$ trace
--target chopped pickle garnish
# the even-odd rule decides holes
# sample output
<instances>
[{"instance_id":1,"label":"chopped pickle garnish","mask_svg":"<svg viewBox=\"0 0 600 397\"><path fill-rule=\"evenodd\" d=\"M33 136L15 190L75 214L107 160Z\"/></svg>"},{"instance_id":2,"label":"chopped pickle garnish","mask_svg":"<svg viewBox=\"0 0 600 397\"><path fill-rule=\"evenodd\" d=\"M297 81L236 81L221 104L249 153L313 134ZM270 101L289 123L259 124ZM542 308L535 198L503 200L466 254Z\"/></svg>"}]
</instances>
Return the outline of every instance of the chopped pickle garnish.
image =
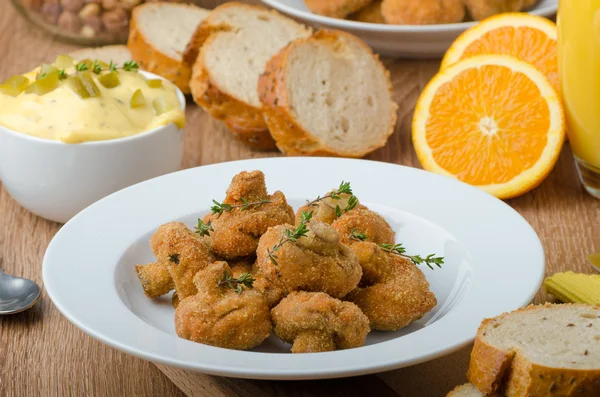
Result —
<instances>
[{"instance_id":1,"label":"chopped pickle garnish","mask_svg":"<svg viewBox=\"0 0 600 397\"><path fill-rule=\"evenodd\" d=\"M98 87L94 81L90 72L79 72L77 75L79 76L82 84L84 88L85 88L89 95L89 97L96 97L100 96L101 93Z\"/></svg>"},{"instance_id":2,"label":"chopped pickle garnish","mask_svg":"<svg viewBox=\"0 0 600 397\"><path fill-rule=\"evenodd\" d=\"M16 96L20 94L29 84L29 80L24 76L20 75L16 75L9 78L0 85L0 92L4 94L12 96Z\"/></svg>"},{"instance_id":3,"label":"chopped pickle garnish","mask_svg":"<svg viewBox=\"0 0 600 397\"><path fill-rule=\"evenodd\" d=\"M75 62L73 58L67 55L59 55L54 62L54 64L57 68L61 69L65 69L69 68L73 66Z\"/></svg>"},{"instance_id":4,"label":"chopped pickle garnish","mask_svg":"<svg viewBox=\"0 0 600 397\"><path fill-rule=\"evenodd\" d=\"M76 70L78 71L82 71L91 70L94 62L89 59L84 59L76 64Z\"/></svg>"},{"instance_id":5,"label":"chopped pickle garnish","mask_svg":"<svg viewBox=\"0 0 600 397\"><path fill-rule=\"evenodd\" d=\"M73 76L69 76L67 80L67 83L73 92L83 99L88 98L90 96L88 92L84 86L79 76L75 75Z\"/></svg>"},{"instance_id":6,"label":"chopped pickle garnish","mask_svg":"<svg viewBox=\"0 0 600 397\"><path fill-rule=\"evenodd\" d=\"M172 108L171 107L167 102L164 96L158 96L153 102L153 106L155 110L157 115L160 115L170 110Z\"/></svg>"},{"instance_id":7,"label":"chopped pickle garnish","mask_svg":"<svg viewBox=\"0 0 600 397\"><path fill-rule=\"evenodd\" d=\"M37 80L44 77L52 73L58 73L58 69L52 65L48 64L42 64L40 71L37 76Z\"/></svg>"},{"instance_id":8,"label":"chopped pickle garnish","mask_svg":"<svg viewBox=\"0 0 600 397\"><path fill-rule=\"evenodd\" d=\"M132 108L136 108L144 106L146 104L146 100L141 90L142 89L137 89L133 94L130 101L130 107Z\"/></svg>"},{"instance_id":9,"label":"chopped pickle garnish","mask_svg":"<svg viewBox=\"0 0 600 397\"><path fill-rule=\"evenodd\" d=\"M116 87L121 84L117 72L110 72L105 74L98 77L98 81L106 88L112 88Z\"/></svg>"},{"instance_id":10,"label":"chopped pickle garnish","mask_svg":"<svg viewBox=\"0 0 600 397\"><path fill-rule=\"evenodd\" d=\"M52 91L58 87L59 83L59 75L58 70L47 74L43 76L38 76L37 80L31 83L25 90L26 93L34 93L38 95L43 95Z\"/></svg>"},{"instance_id":11,"label":"chopped pickle garnish","mask_svg":"<svg viewBox=\"0 0 600 397\"><path fill-rule=\"evenodd\" d=\"M162 80L160 79L148 79L150 80L146 80L148 87L153 88L162 88Z\"/></svg>"}]
</instances>

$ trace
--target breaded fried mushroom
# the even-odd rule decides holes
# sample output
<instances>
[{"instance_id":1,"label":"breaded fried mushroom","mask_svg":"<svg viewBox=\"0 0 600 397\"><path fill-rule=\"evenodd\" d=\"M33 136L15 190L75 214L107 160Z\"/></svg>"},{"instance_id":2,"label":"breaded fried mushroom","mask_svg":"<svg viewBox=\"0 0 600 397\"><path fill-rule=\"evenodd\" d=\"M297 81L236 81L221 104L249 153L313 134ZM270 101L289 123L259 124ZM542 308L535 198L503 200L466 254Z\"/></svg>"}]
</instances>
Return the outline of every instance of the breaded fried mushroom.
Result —
<instances>
[{"instance_id":1,"label":"breaded fried mushroom","mask_svg":"<svg viewBox=\"0 0 600 397\"><path fill-rule=\"evenodd\" d=\"M325 292L336 298L341 298L356 287L362 275L361 267L355 254L346 246L340 243L338 233L328 224L312 220L308 226L309 230L305 236L292 239L288 238L295 228L290 225L282 225L270 228L260 239L254 273L257 279L254 287L264 293L270 305L274 305L290 292L300 290L316 292Z\"/></svg>"},{"instance_id":2,"label":"breaded fried mushroom","mask_svg":"<svg viewBox=\"0 0 600 397\"><path fill-rule=\"evenodd\" d=\"M409 260L398 255L386 252L372 242L357 242L351 245L351 249L355 252L363 269L363 276L360 286L347 295L344 299L355 303L369 319L372 329L386 331L398 330L421 318L437 304L436 296L430 291L428 282L420 269Z\"/></svg>"},{"instance_id":3,"label":"breaded fried mushroom","mask_svg":"<svg viewBox=\"0 0 600 397\"><path fill-rule=\"evenodd\" d=\"M370 4L373 0L305 0L306 7L314 13L325 16L342 19L366 6Z\"/></svg>"},{"instance_id":4,"label":"breaded fried mushroom","mask_svg":"<svg viewBox=\"0 0 600 397\"><path fill-rule=\"evenodd\" d=\"M264 175L260 170L251 172L241 172L234 177L228 189L224 200L221 204L227 206L232 206L231 210L225 210L220 213L214 213L205 220L211 222L212 231L210 233L212 248L216 254L228 260L246 257L255 254L260 237L266 232L269 227L293 222L294 218L293 209L289 206L283 193L278 191L269 196L266 188Z\"/></svg>"},{"instance_id":5,"label":"breaded fried mushroom","mask_svg":"<svg viewBox=\"0 0 600 397\"><path fill-rule=\"evenodd\" d=\"M353 233L361 233L361 238L379 244L393 244L395 240L395 233L389 224L382 216L375 212L365 208L359 208L352 211L345 213L332 223L332 227L339 233L341 242L345 244L349 245L356 241L356 237L353 237Z\"/></svg>"},{"instance_id":6,"label":"breaded fried mushroom","mask_svg":"<svg viewBox=\"0 0 600 397\"><path fill-rule=\"evenodd\" d=\"M381 8L382 0L376 0L370 4L353 14L349 16L349 19L361 22L380 24L385 24L386 22L381 13Z\"/></svg>"},{"instance_id":7,"label":"breaded fried mushroom","mask_svg":"<svg viewBox=\"0 0 600 397\"><path fill-rule=\"evenodd\" d=\"M464 0L464 4L465 4L469 13L474 20L481 20L500 13L513 12L517 12L533 5L537 1L527 0Z\"/></svg>"},{"instance_id":8,"label":"breaded fried mushroom","mask_svg":"<svg viewBox=\"0 0 600 397\"><path fill-rule=\"evenodd\" d=\"M150 298L156 298L166 294L175 288L175 285L169 271L168 265L164 262L155 262L145 265L135 265L135 271L136 273L146 296Z\"/></svg>"},{"instance_id":9,"label":"breaded fried mushroom","mask_svg":"<svg viewBox=\"0 0 600 397\"><path fill-rule=\"evenodd\" d=\"M227 276L233 274L226 262L215 262L197 273L194 280L198 293L181 301L175 312L175 328L178 336L196 342L226 348L244 350L250 349L258 345L270 335L272 327L269 307L261 293L242 285L237 290L238 282L226 283Z\"/></svg>"},{"instance_id":10,"label":"breaded fried mushroom","mask_svg":"<svg viewBox=\"0 0 600 397\"><path fill-rule=\"evenodd\" d=\"M324 293L316 292L292 292L271 311L273 320L275 334L284 341L292 344L292 353L299 353L322 352L359 347L364 345L366 337L369 331L369 320L356 305L335 299Z\"/></svg>"},{"instance_id":11,"label":"breaded fried mushroom","mask_svg":"<svg viewBox=\"0 0 600 397\"><path fill-rule=\"evenodd\" d=\"M202 239L188 228L185 224L178 222L172 222L160 226L151 238L150 243L155 256L159 262L165 263L173 280L179 299L182 300L191 295L195 295L197 291L192 279L198 271L203 269L210 263L214 262L214 257L209 248Z\"/></svg>"},{"instance_id":12,"label":"breaded fried mushroom","mask_svg":"<svg viewBox=\"0 0 600 397\"><path fill-rule=\"evenodd\" d=\"M408 25L446 24L461 22L465 16L465 7L462 0L383 0L381 8L381 14L388 24Z\"/></svg>"}]
</instances>

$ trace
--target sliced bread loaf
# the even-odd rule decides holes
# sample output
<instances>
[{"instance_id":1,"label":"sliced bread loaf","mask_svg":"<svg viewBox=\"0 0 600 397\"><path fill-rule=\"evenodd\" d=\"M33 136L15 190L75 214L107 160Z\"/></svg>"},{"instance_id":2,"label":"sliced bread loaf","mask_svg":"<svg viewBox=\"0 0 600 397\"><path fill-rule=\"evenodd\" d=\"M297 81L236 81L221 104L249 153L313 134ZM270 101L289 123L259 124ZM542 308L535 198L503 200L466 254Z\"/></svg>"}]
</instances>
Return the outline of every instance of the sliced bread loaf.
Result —
<instances>
[{"instance_id":1,"label":"sliced bread loaf","mask_svg":"<svg viewBox=\"0 0 600 397\"><path fill-rule=\"evenodd\" d=\"M389 73L367 45L355 36L344 32L332 30L321 30L308 38L296 40L270 60L259 82L259 92L266 121L278 147L289 155L322 155L352 157L361 157L383 146L395 129L397 104L393 101L392 88Z\"/></svg>"},{"instance_id":2,"label":"sliced bread loaf","mask_svg":"<svg viewBox=\"0 0 600 397\"><path fill-rule=\"evenodd\" d=\"M448 393L446 397L484 397L485 395L478 390L475 386L469 383L468 383L458 386L450 392Z\"/></svg>"},{"instance_id":3,"label":"sliced bread loaf","mask_svg":"<svg viewBox=\"0 0 600 397\"><path fill-rule=\"evenodd\" d=\"M209 11L192 5L167 2L149 2L134 8L130 23L130 30L128 42L128 47L131 52L133 59L137 61L142 69L159 75L171 81L179 87L185 94L190 93L189 82L191 75L191 68L182 62L182 55L196 28L209 13Z\"/></svg>"},{"instance_id":4,"label":"sliced bread loaf","mask_svg":"<svg viewBox=\"0 0 600 397\"><path fill-rule=\"evenodd\" d=\"M547 304L543 306L532 306L483 321L477 333L467 376L471 383L486 395L502 390L507 397L565 397L569 396L588 397L600 397L600 307L581 304L569 304L555 305Z\"/></svg>"},{"instance_id":5,"label":"sliced bread loaf","mask_svg":"<svg viewBox=\"0 0 600 397\"><path fill-rule=\"evenodd\" d=\"M187 64L194 62L192 77L190 85L195 102L217 119L223 120L228 127L240 139L255 148L267 149L275 147L264 120L257 92L258 79L269 59L291 41L311 35L310 29L274 11L270 11L262 7L230 2L216 8L197 30L186 51L185 58Z\"/></svg>"},{"instance_id":6,"label":"sliced bread loaf","mask_svg":"<svg viewBox=\"0 0 600 397\"><path fill-rule=\"evenodd\" d=\"M132 56L128 48L124 45L109 45L109 46L86 48L79 49L72 52L69 55L77 60L89 59L94 60L98 60L107 63L111 61L120 65L127 61L132 60Z\"/></svg>"}]
</instances>

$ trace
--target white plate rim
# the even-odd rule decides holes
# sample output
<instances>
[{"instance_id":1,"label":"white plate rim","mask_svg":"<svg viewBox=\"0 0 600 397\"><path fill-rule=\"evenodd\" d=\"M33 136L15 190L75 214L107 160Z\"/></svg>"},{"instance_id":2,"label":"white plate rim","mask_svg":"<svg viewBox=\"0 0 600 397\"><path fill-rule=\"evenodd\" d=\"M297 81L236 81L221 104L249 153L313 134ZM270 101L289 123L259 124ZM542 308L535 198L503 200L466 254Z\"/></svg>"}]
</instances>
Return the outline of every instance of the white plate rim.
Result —
<instances>
[{"instance_id":1,"label":"white plate rim","mask_svg":"<svg viewBox=\"0 0 600 397\"><path fill-rule=\"evenodd\" d=\"M279 11L297 18L310 21L319 24L343 30L348 30L360 32L389 33L409 34L430 33L459 32L476 25L477 21L446 24L430 25L391 25L371 23L341 19L323 16L295 8L282 3L278 0L261 0L262 2ZM532 9L526 12L534 15L546 17L551 17L557 13L558 9L558 1L556 4Z\"/></svg>"},{"instance_id":2,"label":"white plate rim","mask_svg":"<svg viewBox=\"0 0 600 397\"><path fill-rule=\"evenodd\" d=\"M87 314L73 304L81 296L69 297L74 292L64 285L65 278L56 271L61 254L61 245L69 243L64 240L78 233L77 226L98 211L118 204L121 198L137 194L164 181L184 180L188 176L210 172L219 173L221 167L229 170L292 167L310 161L317 170L334 166L356 169L360 165L380 171L386 169L390 172L392 167L399 172L444 185L491 205L522 226L522 236L530 245L524 248L527 252L518 253L531 260L528 275L521 275L518 282L528 284L522 291L512 291L503 302L488 302L486 316L492 316L527 305L536 294L543 279L545 266L544 252L540 241L531 226L510 206L475 188L452 179L409 167L375 161L325 158L273 158L246 160L216 164L181 171L147 181L113 194L89 207L76 216L57 233L48 248L43 261L43 280L49 296L61 313L71 322L87 334L116 349L153 362L214 375L262 379L317 379L341 377L374 373L417 364L450 353L472 342L481 317L476 320L467 318L473 309L468 303L467 295L453 311L455 316L466 316L462 327L453 328L448 316L419 331L391 341L395 342L401 340L403 345L408 346L416 341L425 340L428 347L419 354L401 359L397 357L381 359L375 354L386 354L382 346L391 342L342 351L301 355L243 352L202 345L180 339L149 326L128 310L117 308L111 313L118 317L123 316L134 326L147 332L148 336L173 347L177 354L166 353L155 346L132 346L131 335L125 343L122 330L116 331L98 330L100 326L109 327L105 324L90 324L89 318L82 320ZM452 338L451 342L442 343L442 347L433 345L427 340L436 336L433 332L444 327L444 338ZM199 360L182 359L179 355L188 350L201 352ZM254 366L257 354L267 359L260 362L273 359L277 362L260 368ZM480 295L482 286L474 286L467 294L472 294L476 289ZM378 358L373 362L366 362L364 355ZM225 175L226 180L233 176L230 172Z\"/></svg>"}]
</instances>

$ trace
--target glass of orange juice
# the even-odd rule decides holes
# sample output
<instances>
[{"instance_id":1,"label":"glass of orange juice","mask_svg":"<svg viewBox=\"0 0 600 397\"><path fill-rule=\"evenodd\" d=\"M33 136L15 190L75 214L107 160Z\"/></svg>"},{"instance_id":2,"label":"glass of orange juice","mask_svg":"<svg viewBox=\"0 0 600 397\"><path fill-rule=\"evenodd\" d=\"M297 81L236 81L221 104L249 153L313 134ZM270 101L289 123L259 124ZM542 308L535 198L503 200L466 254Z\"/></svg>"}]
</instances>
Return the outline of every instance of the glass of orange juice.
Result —
<instances>
[{"instance_id":1,"label":"glass of orange juice","mask_svg":"<svg viewBox=\"0 0 600 397\"><path fill-rule=\"evenodd\" d=\"M567 125L567 131L577 167L581 180L586 190L595 197L600 198L600 0L559 0L558 24L559 52L559 67L561 82L561 89Z\"/></svg>"}]
</instances>

